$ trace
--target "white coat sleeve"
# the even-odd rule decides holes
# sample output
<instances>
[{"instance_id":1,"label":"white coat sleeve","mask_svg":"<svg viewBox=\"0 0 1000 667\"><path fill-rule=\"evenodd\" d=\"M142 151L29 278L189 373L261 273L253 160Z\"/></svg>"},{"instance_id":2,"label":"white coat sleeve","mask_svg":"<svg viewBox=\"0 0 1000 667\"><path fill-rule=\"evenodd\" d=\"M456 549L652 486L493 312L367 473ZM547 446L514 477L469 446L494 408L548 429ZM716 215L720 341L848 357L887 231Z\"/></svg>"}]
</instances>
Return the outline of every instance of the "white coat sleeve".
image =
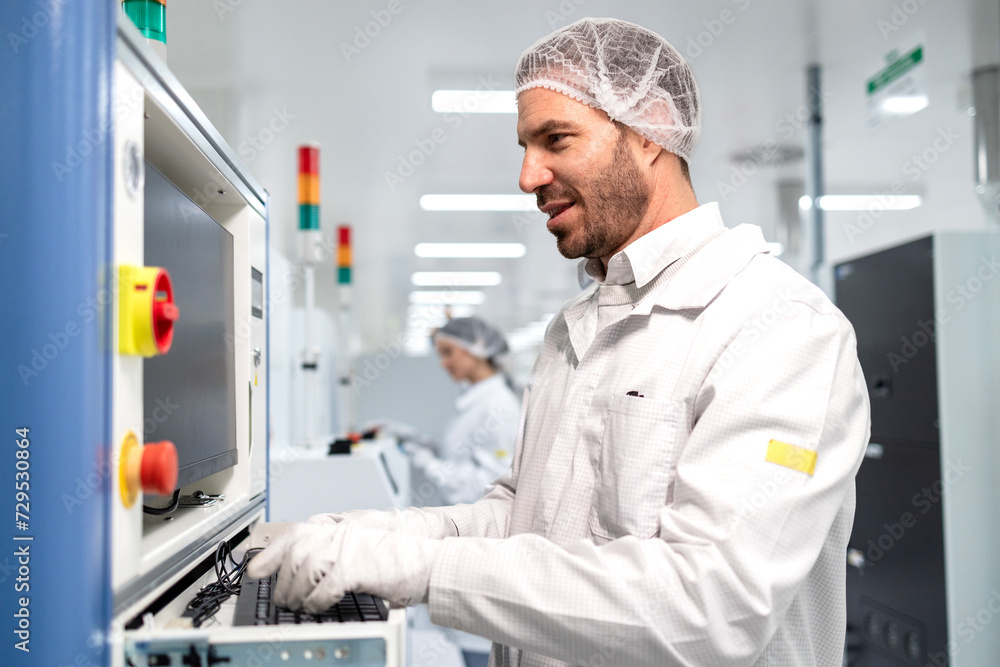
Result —
<instances>
[{"instance_id":1,"label":"white coat sleeve","mask_svg":"<svg viewBox=\"0 0 1000 667\"><path fill-rule=\"evenodd\" d=\"M869 423L867 394L857 357L853 331L838 312L821 313L794 301L784 316L738 354L731 348L727 368L714 367L697 394L690 435L678 453L672 501L659 512L659 536L648 539L627 536L599 546L586 539L560 547L537 535L523 534L504 540L446 540L433 567L429 600L433 622L460 628L505 644L574 664L676 665L730 667L751 665L764 649L817 562L846 503L867 442ZM813 476L766 460L772 438L818 452ZM765 488L764 502L747 503Z\"/></svg>"}]
</instances>

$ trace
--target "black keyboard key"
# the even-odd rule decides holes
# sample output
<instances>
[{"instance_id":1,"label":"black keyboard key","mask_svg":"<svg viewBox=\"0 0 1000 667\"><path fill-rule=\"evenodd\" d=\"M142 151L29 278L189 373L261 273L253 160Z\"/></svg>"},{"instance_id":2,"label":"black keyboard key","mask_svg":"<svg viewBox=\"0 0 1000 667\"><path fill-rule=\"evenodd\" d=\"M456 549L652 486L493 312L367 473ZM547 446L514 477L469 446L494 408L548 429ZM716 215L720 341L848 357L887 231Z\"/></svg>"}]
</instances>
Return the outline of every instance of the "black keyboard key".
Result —
<instances>
[{"instance_id":1,"label":"black keyboard key","mask_svg":"<svg viewBox=\"0 0 1000 667\"><path fill-rule=\"evenodd\" d=\"M341 618L344 622L350 622L361 621L362 617L356 608L351 608L344 605L339 607Z\"/></svg>"},{"instance_id":2,"label":"black keyboard key","mask_svg":"<svg viewBox=\"0 0 1000 667\"><path fill-rule=\"evenodd\" d=\"M312 614L302 611L294 611L272 605L271 596L276 580L276 574L261 580L244 579L243 592L237 604L236 625L266 625L273 624L361 622L382 621L387 619L386 609L382 600L368 594L349 593L327 610L319 614Z\"/></svg>"}]
</instances>

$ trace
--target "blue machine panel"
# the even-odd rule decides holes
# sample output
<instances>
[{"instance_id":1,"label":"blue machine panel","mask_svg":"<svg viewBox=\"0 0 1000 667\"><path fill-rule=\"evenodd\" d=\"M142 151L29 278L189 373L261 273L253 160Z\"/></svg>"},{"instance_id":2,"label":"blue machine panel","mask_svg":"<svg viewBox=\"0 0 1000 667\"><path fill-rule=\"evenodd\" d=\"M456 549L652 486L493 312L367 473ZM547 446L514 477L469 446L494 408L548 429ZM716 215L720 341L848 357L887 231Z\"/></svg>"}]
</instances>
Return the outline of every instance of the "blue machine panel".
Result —
<instances>
[{"instance_id":1,"label":"blue machine panel","mask_svg":"<svg viewBox=\"0 0 1000 667\"><path fill-rule=\"evenodd\" d=\"M105 633L111 619L110 570L108 559L110 389L108 261L110 256L112 183L111 93L117 11L114 2L77 0L3 0L0 11L0 267L0 501L0 665L90 666L109 663ZM17 429L27 429L27 445L19 448ZM17 509L16 483L28 481L21 486L23 505Z\"/></svg>"}]
</instances>

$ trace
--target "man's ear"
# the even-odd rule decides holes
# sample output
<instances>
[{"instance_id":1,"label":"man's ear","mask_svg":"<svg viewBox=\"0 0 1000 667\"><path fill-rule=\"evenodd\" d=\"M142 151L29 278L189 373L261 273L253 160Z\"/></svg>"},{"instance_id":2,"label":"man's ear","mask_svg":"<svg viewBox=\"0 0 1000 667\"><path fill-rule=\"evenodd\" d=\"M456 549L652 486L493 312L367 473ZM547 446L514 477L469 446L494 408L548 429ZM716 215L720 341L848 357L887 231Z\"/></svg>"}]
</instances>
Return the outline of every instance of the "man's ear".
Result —
<instances>
[{"instance_id":1,"label":"man's ear","mask_svg":"<svg viewBox=\"0 0 1000 667\"><path fill-rule=\"evenodd\" d=\"M640 149L640 159L645 166L651 166L657 159L661 158L661 154L669 154L662 147L650 140L640 135L639 138L641 142Z\"/></svg>"}]
</instances>

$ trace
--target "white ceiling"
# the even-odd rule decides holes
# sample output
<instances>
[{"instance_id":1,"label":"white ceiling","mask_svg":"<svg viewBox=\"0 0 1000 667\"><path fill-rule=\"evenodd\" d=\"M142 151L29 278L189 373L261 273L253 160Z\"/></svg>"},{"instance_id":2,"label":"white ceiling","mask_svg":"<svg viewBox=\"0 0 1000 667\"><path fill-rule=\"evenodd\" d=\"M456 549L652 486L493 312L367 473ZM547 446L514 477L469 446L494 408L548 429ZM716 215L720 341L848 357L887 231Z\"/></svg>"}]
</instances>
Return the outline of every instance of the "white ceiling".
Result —
<instances>
[{"instance_id":1,"label":"white ceiling","mask_svg":"<svg viewBox=\"0 0 1000 667\"><path fill-rule=\"evenodd\" d=\"M513 65L522 50L553 29L584 16L614 16L640 23L662 34L689 58L703 97L704 131L691 165L695 188L701 202L720 200L727 225L757 223L773 241L778 210L776 181L803 174L803 164L760 170L722 201L719 184L730 182L734 165L727 156L770 140L803 146L805 128L779 124L803 108L806 65L816 51L817 34L810 29L812 3L799 0L698 0L611 2L604 0L503 1L418 0L322 1L171 0L168 4L168 64L272 196L272 239L275 247L293 259L297 257L296 146L309 140L322 143L322 209L324 233L333 234L338 222L354 224L355 281L362 339L369 350L399 335L405 320L412 271L497 270L505 276L501 286L485 288L487 301L478 311L509 331L554 310L577 290L575 264L559 256L539 214L424 212L417 203L425 193L516 193L521 151L516 144L513 115L444 116L431 110L430 95L437 88L477 88L483 79L511 88ZM434 260L414 257L416 242L497 241L526 243L528 251L524 258L500 260ZM447 137L403 183L390 190L384 177L438 127ZM247 137L270 138L265 130L277 113L293 116L261 151L252 150ZM385 24L362 48L346 57L343 48L379 16ZM320 272L320 302L329 304L334 275L329 262Z\"/></svg>"}]
</instances>

